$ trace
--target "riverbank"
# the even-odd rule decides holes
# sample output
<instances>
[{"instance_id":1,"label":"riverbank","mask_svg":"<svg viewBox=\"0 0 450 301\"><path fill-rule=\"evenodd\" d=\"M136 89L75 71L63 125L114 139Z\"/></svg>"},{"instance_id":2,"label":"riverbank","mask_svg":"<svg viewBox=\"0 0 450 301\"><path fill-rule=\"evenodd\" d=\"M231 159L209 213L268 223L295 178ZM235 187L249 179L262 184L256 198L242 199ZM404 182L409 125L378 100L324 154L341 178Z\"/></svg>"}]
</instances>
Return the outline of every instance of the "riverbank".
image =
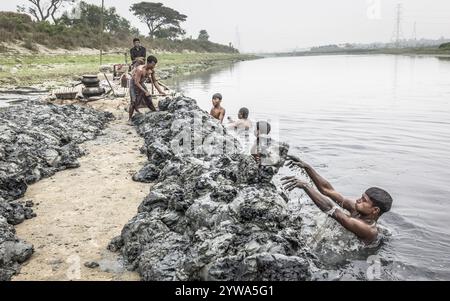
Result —
<instances>
[{"instance_id":1,"label":"riverbank","mask_svg":"<svg viewBox=\"0 0 450 301\"><path fill-rule=\"evenodd\" d=\"M78 159L87 153L79 145L87 141L92 140L101 135L107 124L115 118L112 114L85 107L68 105L64 106L57 106L34 101L29 101L21 106L13 106L0 111L0 257L0 280L8 280L20 270L20 265L30 258L34 250L33 243L28 241L29 237L22 239L16 236L15 229L11 226L16 226L29 219L33 219L37 215L30 209L40 204L41 200L20 199L24 197L30 185L47 178L51 177L59 172L80 167ZM50 219L54 220L64 212L56 212ZM66 233L68 237L72 233Z\"/></svg>"},{"instance_id":2,"label":"riverbank","mask_svg":"<svg viewBox=\"0 0 450 301\"><path fill-rule=\"evenodd\" d=\"M281 158L272 166L259 167L250 155L241 153L238 141L225 132L218 133L214 128L221 125L197 106L194 100L184 97L159 101L160 112L137 116L134 120L136 129L126 125L125 99L107 100L84 104L87 108L114 114L115 118L98 138L81 145L86 156L79 159L76 169L63 170L30 186L19 202L32 202L37 216L16 226L17 236L32 245L34 253L24 264L13 280L114 280L305 280L311 277L310 265L313 264L306 254L303 243L297 235L301 228L301 219L287 204L283 197L271 181L282 165L289 146L280 144ZM202 147L204 153L199 158L186 153L176 155L169 147L192 122L193 116L202 120L205 131L194 132L194 138L212 142ZM220 154L225 144L230 153Z\"/></svg>"},{"instance_id":3,"label":"riverbank","mask_svg":"<svg viewBox=\"0 0 450 301\"><path fill-rule=\"evenodd\" d=\"M74 52L60 53L55 55L43 54L33 54L25 53L17 55L2 55L0 58L0 86L10 88L20 86L35 86L46 89L51 89L63 86L67 86L72 81L77 80L82 74L97 74L100 68L99 55L86 50L82 52ZM158 69L158 76L165 79L207 70L211 68L231 64L236 62L260 58L258 56L241 54L225 53L161 53L155 55L159 58ZM107 54L103 56L103 65L109 65L125 63L125 54L116 52Z\"/></svg>"},{"instance_id":4,"label":"riverbank","mask_svg":"<svg viewBox=\"0 0 450 301\"><path fill-rule=\"evenodd\" d=\"M32 257L22 265L20 273L13 279L18 281L27 280L138 280L140 275L128 271L118 255L110 252L106 247L113 238L121 234L122 227L133 217L139 204L148 193L151 185L133 182L131 177L145 164L145 160L139 150L142 143L141 138L137 136L134 129L126 125L127 115L125 109L128 103L126 97L98 101L86 104L78 101L64 101L66 105L74 104L113 114L115 118L99 138L82 144L80 154L87 154L76 163L77 169L64 170L48 176L25 189L21 190L22 198L18 199L19 203L33 202L35 219L16 225L17 239L21 239L20 244L26 246L26 257ZM166 68L171 68L171 75L200 70L227 64L236 60L237 56L215 55L196 56L195 55L166 55ZM187 71L173 66L181 61L189 65ZM57 63L61 56L54 56L52 61ZM202 64L195 63L201 56L204 60ZM16 272L21 260L12 267Z\"/></svg>"},{"instance_id":5,"label":"riverbank","mask_svg":"<svg viewBox=\"0 0 450 301\"><path fill-rule=\"evenodd\" d=\"M159 103L159 112L136 116L134 124L138 132L145 140L142 150L147 156L147 165L138 173L142 178L154 180L152 189L139 206L138 214L125 225L120 236L114 239L109 246L109 250L118 251L131 269L136 270L144 281L299 281L311 279L314 260L307 253L305 243L300 236L302 229L302 219L297 209L289 205L287 198L271 181L284 164L290 146L272 141L271 146L266 149L268 164L259 165L234 136L229 133L221 124L198 106L195 100L185 97L178 97L170 100L164 100Z\"/></svg>"},{"instance_id":6,"label":"riverbank","mask_svg":"<svg viewBox=\"0 0 450 301\"><path fill-rule=\"evenodd\" d=\"M56 280L111 281L119 281L139 280L139 274L128 271L117 255L110 252L106 248L110 240L121 233L122 226L132 218L139 204L149 190L149 185L132 181L132 175L144 165L146 159L139 151L142 141L133 128L126 124L127 117L119 100L111 100L89 105L100 110L100 106L114 114L116 119L109 124L103 135L82 145L87 155L79 159L80 168L60 172L29 187L23 200L32 200L40 205L33 208L38 217L16 226L17 236L34 245L35 253L22 267L19 275L12 279L16 281Z\"/></svg>"}]
</instances>

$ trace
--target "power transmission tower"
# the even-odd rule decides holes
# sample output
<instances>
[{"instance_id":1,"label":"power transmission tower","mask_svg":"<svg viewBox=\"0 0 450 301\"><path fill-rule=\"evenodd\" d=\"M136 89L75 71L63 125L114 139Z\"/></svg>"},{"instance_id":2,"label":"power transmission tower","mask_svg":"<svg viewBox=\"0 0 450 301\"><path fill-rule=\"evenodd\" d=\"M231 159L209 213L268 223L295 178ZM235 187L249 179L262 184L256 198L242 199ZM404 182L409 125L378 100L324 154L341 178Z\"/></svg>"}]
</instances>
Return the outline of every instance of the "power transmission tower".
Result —
<instances>
[{"instance_id":1,"label":"power transmission tower","mask_svg":"<svg viewBox=\"0 0 450 301\"><path fill-rule=\"evenodd\" d=\"M413 33L413 38L415 46L417 45L417 22L414 22Z\"/></svg>"},{"instance_id":2,"label":"power transmission tower","mask_svg":"<svg viewBox=\"0 0 450 301\"><path fill-rule=\"evenodd\" d=\"M400 42L402 38L402 20L403 6L402 4L398 4L397 7L397 11L396 24L394 33L395 39L395 44L396 48L399 48L400 46Z\"/></svg>"},{"instance_id":3,"label":"power transmission tower","mask_svg":"<svg viewBox=\"0 0 450 301\"><path fill-rule=\"evenodd\" d=\"M236 50L237 48L240 52L241 50L241 37L240 35L239 28L237 25L236 30L236 39L235 44Z\"/></svg>"}]
</instances>

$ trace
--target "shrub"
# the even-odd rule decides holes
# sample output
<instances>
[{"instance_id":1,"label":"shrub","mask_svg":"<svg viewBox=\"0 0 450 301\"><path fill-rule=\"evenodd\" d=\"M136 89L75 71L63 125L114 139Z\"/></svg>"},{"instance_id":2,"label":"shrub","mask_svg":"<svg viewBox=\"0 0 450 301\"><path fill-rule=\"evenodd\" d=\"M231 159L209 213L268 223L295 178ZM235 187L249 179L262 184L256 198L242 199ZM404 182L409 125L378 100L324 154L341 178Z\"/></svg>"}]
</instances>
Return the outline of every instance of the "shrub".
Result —
<instances>
[{"instance_id":1,"label":"shrub","mask_svg":"<svg viewBox=\"0 0 450 301\"><path fill-rule=\"evenodd\" d=\"M27 39L27 41L26 39L22 45L23 47L32 51L38 51L38 49L35 43L31 40Z\"/></svg>"},{"instance_id":2,"label":"shrub","mask_svg":"<svg viewBox=\"0 0 450 301\"><path fill-rule=\"evenodd\" d=\"M447 50L450 50L450 43L445 43L441 45L440 44L439 49Z\"/></svg>"},{"instance_id":3,"label":"shrub","mask_svg":"<svg viewBox=\"0 0 450 301\"><path fill-rule=\"evenodd\" d=\"M0 12L0 28L3 30L9 31L10 32L27 31L32 29L33 23L31 17L25 14L16 13L12 12Z\"/></svg>"}]
</instances>

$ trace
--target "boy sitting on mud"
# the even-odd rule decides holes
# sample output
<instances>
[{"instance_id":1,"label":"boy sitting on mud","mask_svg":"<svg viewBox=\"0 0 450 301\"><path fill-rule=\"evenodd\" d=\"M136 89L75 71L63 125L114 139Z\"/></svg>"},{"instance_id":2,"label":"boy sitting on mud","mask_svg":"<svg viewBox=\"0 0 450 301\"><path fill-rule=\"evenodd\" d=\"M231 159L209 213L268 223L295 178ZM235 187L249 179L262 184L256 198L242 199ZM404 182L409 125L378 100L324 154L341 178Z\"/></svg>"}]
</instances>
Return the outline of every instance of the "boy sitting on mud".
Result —
<instances>
[{"instance_id":1,"label":"boy sitting on mud","mask_svg":"<svg viewBox=\"0 0 450 301\"><path fill-rule=\"evenodd\" d=\"M223 123L224 118L226 113L225 109L222 107L221 108L222 96L220 93L217 93L213 95L212 99L213 107L210 113L211 116Z\"/></svg>"},{"instance_id":2,"label":"boy sitting on mud","mask_svg":"<svg viewBox=\"0 0 450 301\"><path fill-rule=\"evenodd\" d=\"M378 244L379 240L379 231L377 225L378 219L385 213L389 212L392 206L393 200L389 193L379 188L370 188L356 201L345 197L335 190L331 184L317 173L310 165L297 158L290 156L291 161L287 163L291 169L296 168L304 169L317 187L318 191L305 182L292 177L287 177L282 179L286 190L291 191L295 189L303 189L317 206L324 212L334 219L346 229L354 234L362 241L368 245ZM350 213L345 213L344 209Z\"/></svg>"},{"instance_id":3,"label":"boy sitting on mud","mask_svg":"<svg viewBox=\"0 0 450 301\"><path fill-rule=\"evenodd\" d=\"M245 108L241 108L239 111L238 116L238 120L234 122L230 116L228 119L230 122L227 126L227 128L235 129L236 130L243 130L248 131L253 127L252 122L248 119L249 117L249 109Z\"/></svg>"}]
</instances>

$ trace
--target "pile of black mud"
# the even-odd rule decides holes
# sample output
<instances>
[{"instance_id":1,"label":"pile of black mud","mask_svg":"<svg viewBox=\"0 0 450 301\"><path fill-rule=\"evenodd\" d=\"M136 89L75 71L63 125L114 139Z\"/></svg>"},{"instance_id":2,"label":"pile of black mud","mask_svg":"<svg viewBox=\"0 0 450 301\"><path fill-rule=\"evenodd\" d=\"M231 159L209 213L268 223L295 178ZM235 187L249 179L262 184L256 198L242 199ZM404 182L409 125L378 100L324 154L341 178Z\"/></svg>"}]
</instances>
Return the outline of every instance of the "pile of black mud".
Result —
<instances>
[{"instance_id":1,"label":"pile of black mud","mask_svg":"<svg viewBox=\"0 0 450 301\"><path fill-rule=\"evenodd\" d=\"M288 150L288 145L273 142L272 148L278 150L279 159L270 166L259 166L252 156L242 151L239 142L205 112L198 107L195 101L189 98L180 97L171 101L167 99L160 104L160 112L137 116L134 121L138 131L146 140L142 150L148 157L148 164L134 176L135 181L154 182L152 190L139 207L138 214L124 228L121 235L113 240L108 247L113 251L120 251L132 270L137 270L144 281L288 281L309 280L311 276L312 257L306 250L300 236L302 220L297 213L290 210L285 197L271 181L283 164Z\"/></svg>"},{"instance_id":2,"label":"pile of black mud","mask_svg":"<svg viewBox=\"0 0 450 301\"><path fill-rule=\"evenodd\" d=\"M13 106L0 110L0 281L9 280L18 272L21 263L25 262L33 253L33 246L19 239L15 234L14 226L35 216L31 208L31 204L24 205L15 201L24 196L28 186L44 178L49 177L62 170L79 167L78 158L84 155L84 151L78 145L101 134L107 123L113 119L113 114L100 112L87 108L72 105L66 106L57 106L34 101L29 101L19 106Z\"/></svg>"}]
</instances>

